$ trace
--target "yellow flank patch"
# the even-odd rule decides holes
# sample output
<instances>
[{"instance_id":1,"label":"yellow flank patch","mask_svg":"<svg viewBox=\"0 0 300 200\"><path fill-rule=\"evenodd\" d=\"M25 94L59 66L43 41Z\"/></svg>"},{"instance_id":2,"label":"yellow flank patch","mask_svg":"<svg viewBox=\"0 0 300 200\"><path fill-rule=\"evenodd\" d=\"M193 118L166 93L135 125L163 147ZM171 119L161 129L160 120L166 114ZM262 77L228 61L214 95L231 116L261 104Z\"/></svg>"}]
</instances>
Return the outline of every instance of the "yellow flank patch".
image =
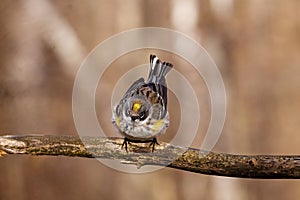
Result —
<instances>
[{"instance_id":1,"label":"yellow flank patch","mask_svg":"<svg viewBox=\"0 0 300 200\"><path fill-rule=\"evenodd\" d=\"M160 119L162 120L159 120L153 124L153 130L158 131L161 129L164 124L164 119Z\"/></svg>"},{"instance_id":2,"label":"yellow flank patch","mask_svg":"<svg viewBox=\"0 0 300 200\"><path fill-rule=\"evenodd\" d=\"M120 120L118 116L117 118L116 116L115 121L118 127L120 127Z\"/></svg>"},{"instance_id":3,"label":"yellow flank patch","mask_svg":"<svg viewBox=\"0 0 300 200\"><path fill-rule=\"evenodd\" d=\"M133 110L134 112L138 112L141 107L141 106L140 102L135 102L133 106Z\"/></svg>"}]
</instances>

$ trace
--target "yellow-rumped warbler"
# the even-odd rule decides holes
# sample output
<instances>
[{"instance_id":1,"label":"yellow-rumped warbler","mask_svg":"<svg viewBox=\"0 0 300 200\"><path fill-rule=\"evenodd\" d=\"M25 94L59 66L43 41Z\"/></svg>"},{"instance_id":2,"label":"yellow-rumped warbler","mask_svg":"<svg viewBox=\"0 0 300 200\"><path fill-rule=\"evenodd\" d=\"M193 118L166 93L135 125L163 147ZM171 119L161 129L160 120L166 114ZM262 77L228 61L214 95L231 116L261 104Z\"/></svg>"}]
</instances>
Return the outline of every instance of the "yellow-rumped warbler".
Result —
<instances>
[{"instance_id":1,"label":"yellow-rumped warbler","mask_svg":"<svg viewBox=\"0 0 300 200\"><path fill-rule=\"evenodd\" d=\"M150 66L149 75L147 80L145 83L144 78L140 78L131 85L117 106L113 110L112 122L117 128L119 132L125 136L122 148L125 144L125 148L127 152L127 143L134 142L150 142L150 148L152 145L152 151L157 143L156 136L165 132L169 124L169 117L167 109L167 87L165 77L173 66L172 64L165 62L161 62L158 57L154 55L150 55Z\"/></svg>"}]
</instances>

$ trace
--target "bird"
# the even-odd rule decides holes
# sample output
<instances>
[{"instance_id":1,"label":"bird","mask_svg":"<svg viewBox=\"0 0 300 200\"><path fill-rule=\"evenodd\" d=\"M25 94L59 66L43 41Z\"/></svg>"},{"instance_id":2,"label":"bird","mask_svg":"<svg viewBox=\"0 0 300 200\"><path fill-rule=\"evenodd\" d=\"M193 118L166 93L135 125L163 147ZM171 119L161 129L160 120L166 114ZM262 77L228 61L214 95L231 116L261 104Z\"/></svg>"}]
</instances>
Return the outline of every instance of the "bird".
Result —
<instances>
[{"instance_id":1,"label":"bird","mask_svg":"<svg viewBox=\"0 0 300 200\"><path fill-rule=\"evenodd\" d=\"M140 78L133 83L125 93L117 105L113 108L112 121L118 132L122 134L124 137L122 148L125 146L126 153L128 151L127 147L131 142L136 143L150 143L149 148L152 146L152 153L154 150L156 145L160 145L157 141L156 136L165 132L169 125L169 114L167 110L167 89L166 76L169 71L173 68L173 64L167 62L163 62L155 55L150 54L150 64L148 77L146 82L144 78Z\"/></svg>"}]
</instances>

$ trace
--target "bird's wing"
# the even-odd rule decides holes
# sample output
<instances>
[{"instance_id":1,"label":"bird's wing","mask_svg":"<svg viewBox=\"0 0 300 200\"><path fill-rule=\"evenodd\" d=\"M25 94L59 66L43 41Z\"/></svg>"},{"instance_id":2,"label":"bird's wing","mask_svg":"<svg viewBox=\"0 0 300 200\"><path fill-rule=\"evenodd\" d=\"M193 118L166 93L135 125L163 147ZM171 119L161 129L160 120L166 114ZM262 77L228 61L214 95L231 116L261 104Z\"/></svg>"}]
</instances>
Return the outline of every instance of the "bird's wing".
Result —
<instances>
[{"instance_id":1,"label":"bird's wing","mask_svg":"<svg viewBox=\"0 0 300 200\"><path fill-rule=\"evenodd\" d=\"M145 78L141 78L139 79L132 84L126 92L123 97L124 98L128 97L126 96L130 96L130 94L138 88L145 84L144 79Z\"/></svg>"}]
</instances>

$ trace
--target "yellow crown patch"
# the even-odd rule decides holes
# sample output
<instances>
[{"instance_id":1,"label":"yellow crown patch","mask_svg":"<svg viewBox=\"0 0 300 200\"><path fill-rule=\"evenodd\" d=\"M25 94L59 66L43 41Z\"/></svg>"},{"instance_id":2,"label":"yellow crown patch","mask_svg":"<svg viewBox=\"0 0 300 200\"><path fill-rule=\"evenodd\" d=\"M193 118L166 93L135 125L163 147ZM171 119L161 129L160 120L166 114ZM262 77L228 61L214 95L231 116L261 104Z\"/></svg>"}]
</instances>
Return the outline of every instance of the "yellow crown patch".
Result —
<instances>
[{"instance_id":1,"label":"yellow crown patch","mask_svg":"<svg viewBox=\"0 0 300 200\"><path fill-rule=\"evenodd\" d=\"M133 106L133 110L134 112L138 112L139 111L141 107L141 103L139 102L135 102Z\"/></svg>"}]
</instances>

